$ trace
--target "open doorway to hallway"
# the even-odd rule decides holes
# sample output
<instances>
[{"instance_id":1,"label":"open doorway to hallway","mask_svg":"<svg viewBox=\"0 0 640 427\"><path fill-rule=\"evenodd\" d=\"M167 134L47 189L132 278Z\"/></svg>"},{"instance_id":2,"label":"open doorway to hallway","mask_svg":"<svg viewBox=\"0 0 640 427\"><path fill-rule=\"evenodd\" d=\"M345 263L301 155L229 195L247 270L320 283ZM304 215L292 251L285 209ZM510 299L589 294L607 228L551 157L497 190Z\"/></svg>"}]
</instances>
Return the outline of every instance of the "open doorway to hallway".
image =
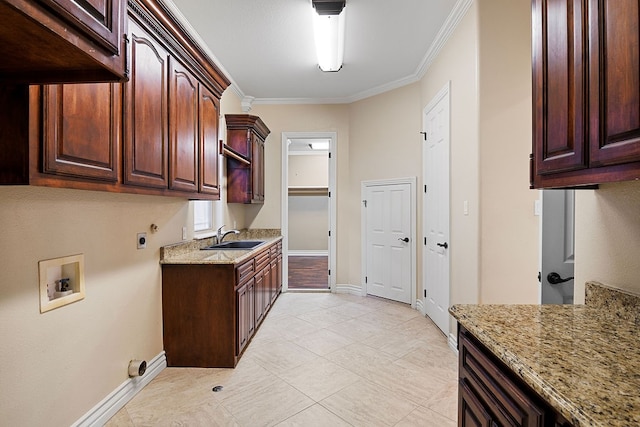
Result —
<instances>
[{"instance_id":1,"label":"open doorway to hallway","mask_svg":"<svg viewBox=\"0 0 640 427\"><path fill-rule=\"evenodd\" d=\"M299 290L330 290L335 282L331 274L332 266L335 262L335 247L334 238L335 210L332 202L335 198L332 150L335 144L335 133L283 133L283 208L282 228L284 239L283 250L286 262L284 280L286 277L286 289Z\"/></svg>"}]
</instances>

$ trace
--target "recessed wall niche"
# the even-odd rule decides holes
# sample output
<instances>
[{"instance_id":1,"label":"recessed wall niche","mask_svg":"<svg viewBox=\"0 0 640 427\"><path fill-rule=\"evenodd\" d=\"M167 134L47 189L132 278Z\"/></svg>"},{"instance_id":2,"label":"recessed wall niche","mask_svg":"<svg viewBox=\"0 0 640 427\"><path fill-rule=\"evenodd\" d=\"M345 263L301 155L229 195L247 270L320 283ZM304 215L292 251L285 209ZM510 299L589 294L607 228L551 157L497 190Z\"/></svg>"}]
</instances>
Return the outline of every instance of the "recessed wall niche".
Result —
<instances>
[{"instance_id":1,"label":"recessed wall niche","mask_svg":"<svg viewBox=\"0 0 640 427\"><path fill-rule=\"evenodd\" d=\"M40 261L39 262L40 312L43 313L50 310L84 299L85 295L84 272L84 254L63 257Z\"/></svg>"}]
</instances>

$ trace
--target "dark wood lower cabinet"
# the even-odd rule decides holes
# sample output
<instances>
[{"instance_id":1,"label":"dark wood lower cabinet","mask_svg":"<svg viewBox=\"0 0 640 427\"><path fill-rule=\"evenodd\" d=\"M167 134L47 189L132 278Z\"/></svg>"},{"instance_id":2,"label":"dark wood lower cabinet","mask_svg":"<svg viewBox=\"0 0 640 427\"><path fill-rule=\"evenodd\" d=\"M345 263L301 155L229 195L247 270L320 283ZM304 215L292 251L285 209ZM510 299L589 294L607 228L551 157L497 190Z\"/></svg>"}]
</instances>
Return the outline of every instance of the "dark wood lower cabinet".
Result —
<instances>
[{"instance_id":1,"label":"dark wood lower cabinet","mask_svg":"<svg viewBox=\"0 0 640 427\"><path fill-rule=\"evenodd\" d=\"M566 427L572 425L553 409L536 393L525 384L505 365L492 354L467 331L464 327L460 326L458 342L459 348L459 381L458 426L490 426L555 427L561 426Z\"/></svg>"},{"instance_id":2,"label":"dark wood lower cabinet","mask_svg":"<svg viewBox=\"0 0 640 427\"><path fill-rule=\"evenodd\" d=\"M271 267L272 261L281 262L281 242L276 242L261 249L251 258L239 264L162 264L162 301L164 346L168 366L179 367L235 367L237 363L282 287L281 282L272 287L273 277ZM276 295L271 295L271 289L277 290Z\"/></svg>"}]
</instances>

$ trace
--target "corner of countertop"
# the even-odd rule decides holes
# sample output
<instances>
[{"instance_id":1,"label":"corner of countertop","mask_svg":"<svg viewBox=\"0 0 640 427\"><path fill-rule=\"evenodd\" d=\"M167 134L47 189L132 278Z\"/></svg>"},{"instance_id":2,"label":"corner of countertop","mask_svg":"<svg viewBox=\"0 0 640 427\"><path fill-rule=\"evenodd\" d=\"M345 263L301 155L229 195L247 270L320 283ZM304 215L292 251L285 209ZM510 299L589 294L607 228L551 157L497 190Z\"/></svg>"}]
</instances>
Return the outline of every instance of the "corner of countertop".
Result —
<instances>
[{"instance_id":1,"label":"corner of countertop","mask_svg":"<svg viewBox=\"0 0 640 427\"><path fill-rule=\"evenodd\" d=\"M616 317L633 322L637 325L640 324L640 295L639 295L594 281L590 281L585 283L585 305L594 308L602 309L606 312L614 314Z\"/></svg>"}]
</instances>

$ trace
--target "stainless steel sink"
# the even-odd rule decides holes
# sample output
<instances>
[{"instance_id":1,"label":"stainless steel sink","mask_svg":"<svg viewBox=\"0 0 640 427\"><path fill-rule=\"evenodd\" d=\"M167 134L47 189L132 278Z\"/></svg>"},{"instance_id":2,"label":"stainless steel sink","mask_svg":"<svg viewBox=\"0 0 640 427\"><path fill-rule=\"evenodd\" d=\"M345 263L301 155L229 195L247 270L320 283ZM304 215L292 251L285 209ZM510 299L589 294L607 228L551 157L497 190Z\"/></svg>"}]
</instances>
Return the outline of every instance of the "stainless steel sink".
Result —
<instances>
[{"instance_id":1,"label":"stainless steel sink","mask_svg":"<svg viewBox=\"0 0 640 427\"><path fill-rule=\"evenodd\" d=\"M252 249L266 242L263 241L257 241L244 240L240 241L229 241L218 244L216 244L203 248L203 250L216 250L233 249L237 250L248 249Z\"/></svg>"}]
</instances>

